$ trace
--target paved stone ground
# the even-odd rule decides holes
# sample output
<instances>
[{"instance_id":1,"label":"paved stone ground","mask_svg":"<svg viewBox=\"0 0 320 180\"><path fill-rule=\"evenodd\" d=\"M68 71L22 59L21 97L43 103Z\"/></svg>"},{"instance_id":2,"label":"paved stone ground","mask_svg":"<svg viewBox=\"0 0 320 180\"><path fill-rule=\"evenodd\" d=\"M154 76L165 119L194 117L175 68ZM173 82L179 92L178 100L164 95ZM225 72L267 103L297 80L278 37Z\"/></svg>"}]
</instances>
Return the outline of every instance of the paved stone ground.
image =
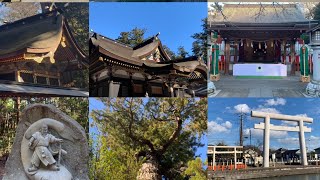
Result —
<instances>
[{"instance_id":1,"label":"paved stone ground","mask_svg":"<svg viewBox=\"0 0 320 180\"><path fill-rule=\"evenodd\" d=\"M306 97L302 94L306 91L305 90L307 83L303 83L299 81L299 76L290 76L283 79L237 79L232 76L222 76L220 81L214 82L217 90L221 90L220 92L214 95L209 93L209 97Z\"/></svg>"}]
</instances>

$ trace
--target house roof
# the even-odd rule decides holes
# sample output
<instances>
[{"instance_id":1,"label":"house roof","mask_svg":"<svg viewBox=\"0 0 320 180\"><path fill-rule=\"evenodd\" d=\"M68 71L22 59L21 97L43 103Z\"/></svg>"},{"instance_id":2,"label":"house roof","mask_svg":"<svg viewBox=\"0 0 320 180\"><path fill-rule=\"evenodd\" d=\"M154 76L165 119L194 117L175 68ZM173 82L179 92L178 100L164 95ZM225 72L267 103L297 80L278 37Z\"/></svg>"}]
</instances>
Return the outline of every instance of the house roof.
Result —
<instances>
[{"instance_id":1,"label":"house roof","mask_svg":"<svg viewBox=\"0 0 320 180\"><path fill-rule=\"evenodd\" d=\"M242 4L225 4L223 7L222 13L218 13L216 16L211 13L208 17L208 21L219 23L229 22L230 23L244 23L267 24L276 24L289 23L293 23L310 22L305 18L303 13L297 4L246 4L240 3Z\"/></svg>"},{"instance_id":2,"label":"house roof","mask_svg":"<svg viewBox=\"0 0 320 180\"><path fill-rule=\"evenodd\" d=\"M34 56L39 58L44 57L52 53L55 60L64 58L58 57L62 54L56 53L57 49L63 49L61 42L63 41L68 44L68 48L63 48L68 50L63 53L63 56L68 56L69 59L74 58L83 60L84 64L88 64L86 61L87 57L75 40L73 36L66 20L63 15L58 12L58 9L50 12L44 13L29 17L10 23L0 26L0 37L1 41L0 46L0 62L5 62L15 60L15 61L19 60L32 59Z\"/></svg>"}]
</instances>

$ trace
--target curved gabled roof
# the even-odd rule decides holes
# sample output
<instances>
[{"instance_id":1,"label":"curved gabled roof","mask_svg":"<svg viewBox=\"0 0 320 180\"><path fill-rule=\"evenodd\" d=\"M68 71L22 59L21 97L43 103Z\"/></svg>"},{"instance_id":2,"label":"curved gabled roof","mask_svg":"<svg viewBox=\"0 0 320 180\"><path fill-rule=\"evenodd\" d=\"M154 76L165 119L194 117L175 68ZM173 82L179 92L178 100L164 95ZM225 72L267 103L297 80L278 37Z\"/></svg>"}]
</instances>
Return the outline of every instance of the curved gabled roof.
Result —
<instances>
[{"instance_id":1,"label":"curved gabled roof","mask_svg":"<svg viewBox=\"0 0 320 180\"><path fill-rule=\"evenodd\" d=\"M67 23L63 15L62 15L57 10L45 13L26 18L1 26L0 27L0 62L4 62L7 60L9 60L19 56L21 60L29 56L31 57L40 57L44 56L50 52L54 54L57 49L62 46L61 45L62 40L70 45L72 53L68 54L70 56L75 56L80 59L87 61L86 55L79 46L75 40Z\"/></svg>"},{"instance_id":2,"label":"curved gabled roof","mask_svg":"<svg viewBox=\"0 0 320 180\"><path fill-rule=\"evenodd\" d=\"M148 56L153 53L158 49L165 60L169 62L170 58L164 50L162 46L161 41L155 36L148 39L134 47L129 46L112 39L103 36L96 33L94 33L90 39L91 44L100 50L99 51L99 52L109 57L123 61L129 63L129 64L142 65L143 62L142 59Z\"/></svg>"}]
</instances>

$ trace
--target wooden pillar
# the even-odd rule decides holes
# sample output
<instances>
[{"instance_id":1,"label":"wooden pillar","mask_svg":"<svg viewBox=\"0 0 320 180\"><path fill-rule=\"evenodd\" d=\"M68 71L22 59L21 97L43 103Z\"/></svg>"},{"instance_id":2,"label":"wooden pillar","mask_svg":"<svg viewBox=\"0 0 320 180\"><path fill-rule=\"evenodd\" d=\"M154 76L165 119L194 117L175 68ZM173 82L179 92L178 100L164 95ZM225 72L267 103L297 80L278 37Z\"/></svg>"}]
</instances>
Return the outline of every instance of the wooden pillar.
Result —
<instances>
[{"instance_id":1,"label":"wooden pillar","mask_svg":"<svg viewBox=\"0 0 320 180\"><path fill-rule=\"evenodd\" d=\"M173 84L171 81L169 84L169 88L170 96L173 97L174 97L174 93Z\"/></svg>"},{"instance_id":2,"label":"wooden pillar","mask_svg":"<svg viewBox=\"0 0 320 180\"><path fill-rule=\"evenodd\" d=\"M50 85L50 81L49 77L46 77L46 84L49 85Z\"/></svg>"},{"instance_id":3,"label":"wooden pillar","mask_svg":"<svg viewBox=\"0 0 320 180\"><path fill-rule=\"evenodd\" d=\"M22 82L21 79L20 72L21 71L17 70L15 72L15 80L18 82Z\"/></svg>"},{"instance_id":4,"label":"wooden pillar","mask_svg":"<svg viewBox=\"0 0 320 180\"><path fill-rule=\"evenodd\" d=\"M291 75L295 75L295 67L296 69L295 64L295 43L294 39L291 43L290 49L291 53L290 52L291 58Z\"/></svg>"},{"instance_id":5,"label":"wooden pillar","mask_svg":"<svg viewBox=\"0 0 320 180\"><path fill-rule=\"evenodd\" d=\"M286 51L286 39L285 41L284 39L282 44L284 45L284 53L283 58L284 56L283 64L286 64L286 56L287 52Z\"/></svg>"},{"instance_id":6,"label":"wooden pillar","mask_svg":"<svg viewBox=\"0 0 320 180\"><path fill-rule=\"evenodd\" d=\"M129 75L130 79L129 77L129 82L128 91L129 97L133 97L134 95L134 94L133 90L134 92L133 83L134 85L132 77L133 73L130 72Z\"/></svg>"},{"instance_id":7,"label":"wooden pillar","mask_svg":"<svg viewBox=\"0 0 320 180\"><path fill-rule=\"evenodd\" d=\"M237 63L238 61L239 47L238 43L239 43L236 39L234 46L235 52L234 59L234 63Z\"/></svg>"},{"instance_id":8,"label":"wooden pillar","mask_svg":"<svg viewBox=\"0 0 320 180\"><path fill-rule=\"evenodd\" d=\"M230 56L230 44L229 40L226 40L226 44L225 53L226 54L225 57L226 55L225 59L226 63L225 61L225 70L224 74L229 74L229 70Z\"/></svg>"},{"instance_id":9,"label":"wooden pillar","mask_svg":"<svg viewBox=\"0 0 320 180\"><path fill-rule=\"evenodd\" d=\"M148 91L149 85L148 79L147 75L144 75L144 79L145 79L143 88L144 94L147 98L148 95L148 98L151 94L150 95Z\"/></svg>"},{"instance_id":10,"label":"wooden pillar","mask_svg":"<svg viewBox=\"0 0 320 180\"><path fill-rule=\"evenodd\" d=\"M235 171L237 168L236 164L237 160L237 156L236 147L234 147L234 167Z\"/></svg>"},{"instance_id":11,"label":"wooden pillar","mask_svg":"<svg viewBox=\"0 0 320 180\"><path fill-rule=\"evenodd\" d=\"M60 82L61 75L59 71L58 76L58 86L61 86L61 80Z\"/></svg>"},{"instance_id":12,"label":"wooden pillar","mask_svg":"<svg viewBox=\"0 0 320 180\"><path fill-rule=\"evenodd\" d=\"M217 148L213 147L213 170L216 164L215 163L215 161L216 149Z\"/></svg>"},{"instance_id":13,"label":"wooden pillar","mask_svg":"<svg viewBox=\"0 0 320 180\"><path fill-rule=\"evenodd\" d=\"M33 80L36 85L37 81L36 75L33 71Z\"/></svg>"}]
</instances>

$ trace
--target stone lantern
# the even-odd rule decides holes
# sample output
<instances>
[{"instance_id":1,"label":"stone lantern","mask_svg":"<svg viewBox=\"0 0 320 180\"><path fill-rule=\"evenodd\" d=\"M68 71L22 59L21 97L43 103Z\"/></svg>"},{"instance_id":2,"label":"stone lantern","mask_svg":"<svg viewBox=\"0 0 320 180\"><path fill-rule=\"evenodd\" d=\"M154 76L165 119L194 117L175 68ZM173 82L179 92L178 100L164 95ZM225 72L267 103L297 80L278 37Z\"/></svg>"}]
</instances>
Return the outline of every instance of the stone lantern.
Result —
<instances>
[{"instance_id":1,"label":"stone lantern","mask_svg":"<svg viewBox=\"0 0 320 180\"><path fill-rule=\"evenodd\" d=\"M309 31L310 40L310 44L309 45L313 51L313 57L312 55L313 65L313 76L311 82L309 82L306 88L306 93L308 96L315 97L320 97L320 25L317 26Z\"/></svg>"}]
</instances>

